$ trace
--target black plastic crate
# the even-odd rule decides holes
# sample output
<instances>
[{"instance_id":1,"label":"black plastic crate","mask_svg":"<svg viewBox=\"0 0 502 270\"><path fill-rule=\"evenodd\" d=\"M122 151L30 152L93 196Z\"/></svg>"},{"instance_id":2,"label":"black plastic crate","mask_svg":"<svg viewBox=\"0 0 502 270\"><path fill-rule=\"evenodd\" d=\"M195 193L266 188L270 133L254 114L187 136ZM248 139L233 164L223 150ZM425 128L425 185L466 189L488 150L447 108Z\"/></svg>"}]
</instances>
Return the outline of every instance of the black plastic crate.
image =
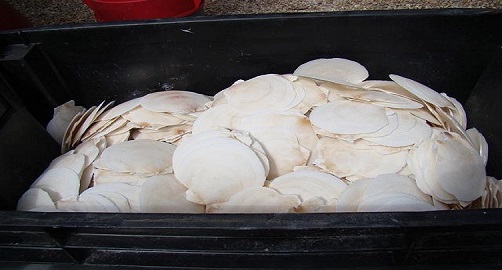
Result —
<instances>
[{"instance_id":1,"label":"black plastic crate","mask_svg":"<svg viewBox=\"0 0 502 270\"><path fill-rule=\"evenodd\" d=\"M53 263L55 268L90 269L100 266L129 267L142 266L174 268L351 268L359 267L428 269L433 268L499 268L502 264L502 209L404 213L368 213L229 215L62 213L29 213L13 211L20 196L58 153L59 147L43 129L51 117L53 107L70 99L86 107L98 104L104 99L120 102L163 89L189 90L212 95L237 80L267 73L289 73L302 63L320 57L342 57L357 61L367 67L372 79L387 79L388 74L395 73L412 78L456 98L463 103L469 116L469 126L475 126L484 134L490 145L488 175L502 178L502 126L498 104L502 97L502 10L423 10L419 11L379 11L210 17L194 17L185 19L47 27L0 33L0 211L0 259L4 267L17 268L29 263Z\"/></svg>"}]
</instances>

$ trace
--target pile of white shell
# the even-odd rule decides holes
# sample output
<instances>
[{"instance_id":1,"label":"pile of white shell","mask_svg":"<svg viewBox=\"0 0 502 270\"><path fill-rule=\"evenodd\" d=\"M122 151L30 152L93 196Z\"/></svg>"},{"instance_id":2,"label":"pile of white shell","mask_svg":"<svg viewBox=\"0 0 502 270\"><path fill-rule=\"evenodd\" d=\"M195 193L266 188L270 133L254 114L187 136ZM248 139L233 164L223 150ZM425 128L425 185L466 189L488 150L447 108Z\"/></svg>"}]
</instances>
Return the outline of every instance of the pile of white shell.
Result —
<instances>
[{"instance_id":1,"label":"pile of white shell","mask_svg":"<svg viewBox=\"0 0 502 270\"><path fill-rule=\"evenodd\" d=\"M87 109L77 106L71 101L57 108L47 130L61 144L63 152L32 185L19 201L17 210L30 211L156 212L187 213L234 213L424 211L453 209L502 207L502 187L499 181L486 175L485 167L488 156L488 147L485 138L474 128L467 129L466 116L461 104L455 99L412 80L398 75L390 75L390 81L369 81L367 71L361 64L346 59L335 58L313 60L298 67L291 75L268 74L237 82L212 97L185 91L161 91L131 100L111 108L112 102Z\"/></svg>"}]
</instances>

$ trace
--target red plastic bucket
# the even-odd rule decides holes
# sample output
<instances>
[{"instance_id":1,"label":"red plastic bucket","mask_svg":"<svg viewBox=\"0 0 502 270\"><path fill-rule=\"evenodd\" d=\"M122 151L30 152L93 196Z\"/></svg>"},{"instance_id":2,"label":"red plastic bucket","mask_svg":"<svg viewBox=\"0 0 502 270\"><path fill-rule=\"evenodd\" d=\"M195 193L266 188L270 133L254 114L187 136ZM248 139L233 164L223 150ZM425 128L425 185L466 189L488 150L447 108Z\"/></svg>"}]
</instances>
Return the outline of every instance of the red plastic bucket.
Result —
<instances>
[{"instance_id":1,"label":"red plastic bucket","mask_svg":"<svg viewBox=\"0 0 502 270\"><path fill-rule=\"evenodd\" d=\"M0 30L10 30L29 27L32 25L23 15L10 5L0 0Z\"/></svg>"},{"instance_id":2,"label":"red plastic bucket","mask_svg":"<svg viewBox=\"0 0 502 270\"><path fill-rule=\"evenodd\" d=\"M147 19L170 18L184 17L192 14L198 11L203 6L204 0L82 0L94 13L96 20L101 22L106 21L138 20Z\"/></svg>"}]
</instances>

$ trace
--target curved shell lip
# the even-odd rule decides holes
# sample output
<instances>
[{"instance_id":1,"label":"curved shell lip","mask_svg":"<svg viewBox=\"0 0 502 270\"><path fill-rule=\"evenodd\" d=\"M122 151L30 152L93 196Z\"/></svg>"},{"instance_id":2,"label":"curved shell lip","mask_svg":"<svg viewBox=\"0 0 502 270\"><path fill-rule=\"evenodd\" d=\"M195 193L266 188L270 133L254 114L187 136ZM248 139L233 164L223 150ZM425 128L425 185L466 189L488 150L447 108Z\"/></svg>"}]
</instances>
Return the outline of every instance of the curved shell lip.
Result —
<instances>
[{"instance_id":1,"label":"curved shell lip","mask_svg":"<svg viewBox=\"0 0 502 270\"><path fill-rule=\"evenodd\" d=\"M119 104L109 109L101 114L96 120L99 121L110 120L114 118L118 117L124 113L125 113L139 106L140 106L140 98L135 98Z\"/></svg>"},{"instance_id":2,"label":"curved shell lip","mask_svg":"<svg viewBox=\"0 0 502 270\"><path fill-rule=\"evenodd\" d=\"M63 135L63 136L61 144L61 152L64 153L68 152L70 149L71 138L75 127L74 127L81 119L87 111L82 111L84 112L78 112L72 119L69 123Z\"/></svg>"},{"instance_id":3,"label":"curved shell lip","mask_svg":"<svg viewBox=\"0 0 502 270\"><path fill-rule=\"evenodd\" d=\"M262 186L258 187L251 187L234 194L225 202L212 204L208 205L206 213L238 213L243 214L262 213L289 213L294 212L295 208L301 204L301 201L299 197L295 195L282 194L271 188Z\"/></svg>"},{"instance_id":4,"label":"curved shell lip","mask_svg":"<svg viewBox=\"0 0 502 270\"><path fill-rule=\"evenodd\" d=\"M179 182L173 174L166 174L164 175L157 175L148 178L141 187L139 194L139 207L141 212L156 213L205 213L205 206L188 201L185 196L187 188Z\"/></svg>"},{"instance_id":5,"label":"curved shell lip","mask_svg":"<svg viewBox=\"0 0 502 270\"><path fill-rule=\"evenodd\" d=\"M222 94L229 105L241 113L251 113L265 110L286 111L291 109L300 104L305 96L304 88L296 87L292 82L282 75L276 74L264 74L252 78L246 81L231 86L223 90Z\"/></svg>"},{"instance_id":6,"label":"curved shell lip","mask_svg":"<svg viewBox=\"0 0 502 270\"><path fill-rule=\"evenodd\" d=\"M339 177L344 178L351 182L356 182L363 178L373 177L385 173L398 173L406 164L408 154L408 150L404 149L396 151L392 148L390 152L387 147L379 147L380 151L374 151L374 145L369 146L362 140L356 143L348 142L338 139L324 137L320 139L317 147L318 151L318 159L314 161L314 164Z\"/></svg>"},{"instance_id":7,"label":"curved shell lip","mask_svg":"<svg viewBox=\"0 0 502 270\"><path fill-rule=\"evenodd\" d=\"M295 69L293 75L326 81L346 85L358 87L356 84L361 82L368 78L369 73L364 66L354 61L342 58L321 58L306 62Z\"/></svg>"},{"instance_id":8,"label":"curved shell lip","mask_svg":"<svg viewBox=\"0 0 502 270\"><path fill-rule=\"evenodd\" d=\"M80 178L78 174L71 169L62 167L45 170L35 181L31 186L31 188L39 188L43 190L48 193L51 198L54 202L63 199L74 197L78 195L80 186Z\"/></svg>"},{"instance_id":9,"label":"curved shell lip","mask_svg":"<svg viewBox=\"0 0 502 270\"><path fill-rule=\"evenodd\" d=\"M110 120L105 120L96 122L94 123L99 125L101 126L94 129L92 125L87 131L89 132L85 132L83 137L83 141L86 141L92 139L96 139L117 131L127 125L128 121L125 119L121 117L115 117L117 118L113 118ZM103 122L107 122L103 124L98 124Z\"/></svg>"},{"instance_id":10,"label":"curved shell lip","mask_svg":"<svg viewBox=\"0 0 502 270\"><path fill-rule=\"evenodd\" d=\"M16 209L18 211L35 211L32 209L41 208L39 207L47 208L47 210L55 210L56 208L55 204L53 200L50 196L49 193L41 188L33 188L33 187L24 192L24 193L19 200Z\"/></svg>"},{"instance_id":11,"label":"curved shell lip","mask_svg":"<svg viewBox=\"0 0 502 270\"><path fill-rule=\"evenodd\" d=\"M370 89L365 92L357 98L367 101L373 104L388 108L401 109L418 109L423 107L422 103L415 101L409 98L394 94L384 91Z\"/></svg>"},{"instance_id":12,"label":"curved shell lip","mask_svg":"<svg viewBox=\"0 0 502 270\"><path fill-rule=\"evenodd\" d=\"M349 185L346 189L341 192L338 198L336 206L336 212L356 212L359 204L362 199L364 194L370 183L370 179L361 179Z\"/></svg>"},{"instance_id":13,"label":"curved shell lip","mask_svg":"<svg viewBox=\"0 0 502 270\"><path fill-rule=\"evenodd\" d=\"M298 75L299 78L303 78L310 79L317 81L325 82L328 83L332 83L350 87L357 88L361 88L358 84L352 83L348 81L342 79L338 79L321 76L309 75L311 76L305 75Z\"/></svg>"},{"instance_id":14,"label":"curved shell lip","mask_svg":"<svg viewBox=\"0 0 502 270\"><path fill-rule=\"evenodd\" d=\"M417 103L422 103L421 99L398 84L392 80L388 81L384 80L366 80L357 85L361 87L368 90L374 90L386 93L409 99Z\"/></svg>"},{"instance_id":15,"label":"curved shell lip","mask_svg":"<svg viewBox=\"0 0 502 270\"><path fill-rule=\"evenodd\" d=\"M121 117L129 121L128 125L129 124L142 128L152 128L156 129L167 126L172 126L184 123L185 121L168 113L150 111L139 106L121 115Z\"/></svg>"},{"instance_id":16,"label":"curved shell lip","mask_svg":"<svg viewBox=\"0 0 502 270\"><path fill-rule=\"evenodd\" d=\"M374 137L363 136L362 138L367 141L386 146L391 147L403 147L417 145L422 141L430 138L432 134L432 130L430 126L423 120L417 118L409 113L405 112L398 111L396 113L398 124L397 128L388 134L384 136Z\"/></svg>"},{"instance_id":17,"label":"curved shell lip","mask_svg":"<svg viewBox=\"0 0 502 270\"><path fill-rule=\"evenodd\" d=\"M166 113L175 113L186 114L204 110L207 108L205 104L212 101L212 99L202 94L189 91L177 90L169 90L165 91L160 91L151 93L141 97L139 103L145 109L153 112Z\"/></svg>"},{"instance_id":18,"label":"curved shell lip","mask_svg":"<svg viewBox=\"0 0 502 270\"><path fill-rule=\"evenodd\" d=\"M420 83L405 77L400 76L395 74L388 75L391 79L417 97L429 103L439 107L454 107L454 105L446 98L434 90Z\"/></svg>"},{"instance_id":19,"label":"curved shell lip","mask_svg":"<svg viewBox=\"0 0 502 270\"><path fill-rule=\"evenodd\" d=\"M337 177L329 173L310 170L299 170L284 174L272 180L268 185L268 187L272 188L283 194L287 194L298 195L302 202L315 198L319 198L326 202L336 199L341 191L346 188L347 184ZM315 191L311 190L313 189L318 189Z\"/></svg>"},{"instance_id":20,"label":"curved shell lip","mask_svg":"<svg viewBox=\"0 0 502 270\"><path fill-rule=\"evenodd\" d=\"M363 138L380 138L385 137L393 133L399 126L398 118L397 114L393 111L389 109L386 109L386 113L388 122L389 123L376 131L371 133L361 134L360 136Z\"/></svg>"},{"instance_id":21,"label":"curved shell lip","mask_svg":"<svg viewBox=\"0 0 502 270\"><path fill-rule=\"evenodd\" d=\"M196 134L201 133L206 131L222 129L235 129L238 123L246 114L241 113L236 110L231 106L227 104L222 104L217 106L212 107L205 111L193 122L192 127L192 134Z\"/></svg>"},{"instance_id":22,"label":"curved shell lip","mask_svg":"<svg viewBox=\"0 0 502 270\"><path fill-rule=\"evenodd\" d=\"M471 141L475 144L475 148L478 150L480 155L483 159L485 166L487 165L488 159L489 147L487 142L484 136L475 128L471 128L467 130L466 129L466 134L470 137Z\"/></svg>"},{"instance_id":23,"label":"curved shell lip","mask_svg":"<svg viewBox=\"0 0 502 270\"><path fill-rule=\"evenodd\" d=\"M104 101L99 105L90 109L89 108L89 113L86 112L82 117L82 119L80 123L76 123L76 124L78 128L72 135L71 143L70 145L71 147L75 147L81 140L85 132L92 124L99 115L99 114L103 112L103 107ZM111 105L111 103L105 104L105 108Z\"/></svg>"},{"instance_id":24,"label":"curved shell lip","mask_svg":"<svg viewBox=\"0 0 502 270\"><path fill-rule=\"evenodd\" d=\"M100 156L94 163L94 167L102 169L112 170L116 172L128 172L148 174L156 174L161 172L172 165L172 155L176 148L174 145L157 141L140 139L138 140L127 141L113 145L105 149ZM134 155L124 156L124 152L134 153Z\"/></svg>"},{"instance_id":25,"label":"curved shell lip","mask_svg":"<svg viewBox=\"0 0 502 270\"><path fill-rule=\"evenodd\" d=\"M467 133L465 129L462 126L454 117L447 113L441 110L437 110L437 113L438 117L445 127L450 130L453 131L467 141L471 146L475 148L476 146L475 142L472 139Z\"/></svg>"}]
</instances>

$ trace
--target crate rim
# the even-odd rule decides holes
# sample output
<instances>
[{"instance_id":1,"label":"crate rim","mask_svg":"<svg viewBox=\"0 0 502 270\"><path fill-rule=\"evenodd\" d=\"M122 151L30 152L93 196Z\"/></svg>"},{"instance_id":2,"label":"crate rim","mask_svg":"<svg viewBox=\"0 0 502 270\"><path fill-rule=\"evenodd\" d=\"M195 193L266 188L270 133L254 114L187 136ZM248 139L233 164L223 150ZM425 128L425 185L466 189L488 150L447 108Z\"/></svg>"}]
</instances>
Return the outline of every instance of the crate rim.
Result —
<instances>
[{"instance_id":1,"label":"crate rim","mask_svg":"<svg viewBox=\"0 0 502 270\"><path fill-rule=\"evenodd\" d=\"M150 228L163 229L217 229L240 230L265 229L298 230L349 229L406 228L485 226L502 226L502 209L467 209L465 210L449 210L422 212L382 212L318 213L308 213L304 214L294 213L270 214L184 214L140 213L98 213L76 212L32 212L0 211L0 227L19 227L44 228L48 227L111 228L144 229Z\"/></svg>"},{"instance_id":2,"label":"crate rim","mask_svg":"<svg viewBox=\"0 0 502 270\"><path fill-rule=\"evenodd\" d=\"M339 11L315 12L277 13L241 14L217 15L209 15L175 18L126 21L108 22L98 22L84 23L38 26L14 30L10 30L0 31L0 35L7 34L18 34L36 32L61 31L91 29L143 26L150 26L172 24L201 23L228 21L246 21L269 20L298 19L310 18L361 17L408 17L439 16L443 17L452 16L502 15L502 9L484 8L449 8L441 9L436 8L432 9L406 9L384 10L361 10Z\"/></svg>"}]
</instances>

